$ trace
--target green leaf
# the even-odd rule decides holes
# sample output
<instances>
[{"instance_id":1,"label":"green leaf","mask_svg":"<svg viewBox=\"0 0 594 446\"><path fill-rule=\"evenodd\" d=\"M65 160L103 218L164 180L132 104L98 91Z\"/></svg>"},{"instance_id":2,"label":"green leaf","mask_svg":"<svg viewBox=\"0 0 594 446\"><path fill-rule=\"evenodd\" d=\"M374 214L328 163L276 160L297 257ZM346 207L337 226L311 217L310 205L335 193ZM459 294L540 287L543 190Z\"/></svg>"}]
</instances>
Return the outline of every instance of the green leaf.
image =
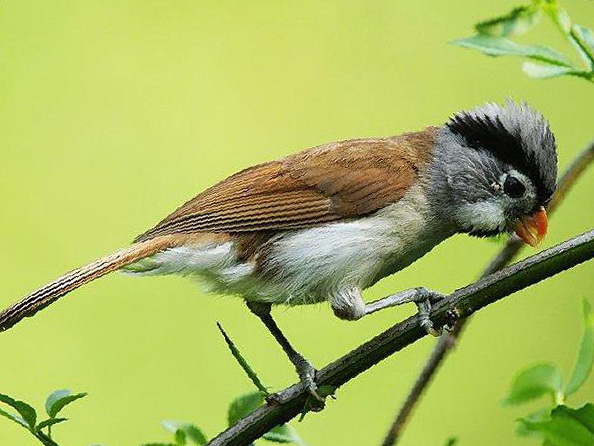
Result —
<instances>
[{"instance_id":1,"label":"green leaf","mask_svg":"<svg viewBox=\"0 0 594 446\"><path fill-rule=\"evenodd\" d=\"M29 429L29 426L27 422L19 415L4 411L4 410L0 409L0 415L9 419L28 429Z\"/></svg>"},{"instance_id":2,"label":"green leaf","mask_svg":"<svg viewBox=\"0 0 594 446\"><path fill-rule=\"evenodd\" d=\"M205 445L208 443L208 439L202 430L196 426L192 424L188 423L189 424L184 424L184 430L189 438L197 445Z\"/></svg>"},{"instance_id":3,"label":"green leaf","mask_svg":"<svg viewBox=\"0 0 594 446\"><path fill-rule=\"evenodd\" d=\"M303 441L298 435L294 428L287 424L283 424L274 428L263 436L263 438L269 441L280 443L295 443L301 445L306 445Z\"/></svg>"},{"instance_id":4,"label":"green leaf","mask_svg":"<svg viewBox=\"0 0 594 446\"><path fill-rule=\"evenodd\" d=\"M258 392L253 392L248 394L242 395L233 400L228 409L228 423L230 427L238 421L238 420L252 412L262 405L264 401L263 396Z\"/></svg>"},{"instance_id":5,"label":"green leaf","mask_svg":"<svg viewBox=\"0 0 594 446\"><path fill-rule=\"evenodd\" d=\"M49 418L39 423L36 427L36 431L40 431L45 428L48 427L67 421L67 418Z\"/></svg>"},{"instance_id":6,"label":"green leaf","mask_svg":"<svg viewBox=\"0 0 594 446\"><path fill-rule=\"evenodd\" d=\"M569 408L565 406L561 406L553 411L553 419L555 416L555 411L560 411L559 416L569 416L579 422L583 426L588 429L590 433L594 434L594 404L588 403L578 409Z\"/></svg>"},{"instance_id":7,"label":"green leaf","mask_svg":"<svg viewBox=\"0 0 594 446\"><path fill-rule=\"evenodd\" d=\"M177 445L180 446L185 446L186 444L186 433L181 429L179 429L175 431L174 437Z\"/></svg>"},{"instance_id":8,"label":"green leaf","mask_svg":"<svg viewBox=\"0 0 594 446\"><path fill-rule=\"evenodd\" d=\"M57 390L51 393L46 400L45 406L47 414L52 418L56 417L57 414L66 406L74 401L84 397L88 394L86 393L82 393L72 394L70 390L66 389L61 390Z\"/></svg>"},{"instance_id":9,"label":"green leaf","mask_svg":"<svg viewBox=\"0 0 594 446\"><path fill-rule=\"evenodd\" d=\"M165 428L174 434L178 444L186 444L187 439L190 439L195 445L205 445L208 441L206 435L198 427L191 423L183 423L170 420L165 420L161 423ZM179 442L183 441L183 443Z\"/></svg>"},{"instance_id":10,"label":"green leaf","mask_svg":"<svg viewBox=\"0 0 594 446\"><path fill-rule=\"evenodd\" d=\"M457 444L458 444L459 439L456 437L451 437L446 441L445 446L454 446Z\"/></svg>"},{"instance_id":11,"label":"green leaf","mask_svg":"<svg viewBox=\"0 0 594 446\"><path fill-rule=\"evenodd\" d=\"M264 395L269 395L268 391L255 372L241 354L239 350L224 330L221 324L217 322L217 326L219 329L232 354L240 366L244 371L259 391Z\"/></svg>"},{"instance_id":12,"label":"green leaf","mask_svg":"<svg viewBox=\"0 0 594 446\"><path fill-rule=\"evenodd\" d=\"M576 46L577 46L578 51L584 60L590 67L591 70L594 70L594 33L591 29L575 24L577 25L573 25L572 30L573 37L578 41Z\"/></svg>"},{"instance_id":13,"label":"green leaf","mask_svg":"<svg viewBox=\"0 0 594 446\"><path fill-rule=\"evenodd\" d=\"M555 402L561 393L562 383L561 373L555 365L550 363L539 363L531 366L522 371L515 377L508 395L503 402L504 404L511 405L523 403L540 397L544 395L550 395Z\"/></svg>"},{"instance_id":14,"label":"green leaf","mask_svg":"<svg viewBox=\"0 0 594 446\"><path fill-rule=\"evenodd\" d=\"M575 24L574 29L579 36L580 40L591 50L594 51L594 32L589 28Z\"/></svg>"},{"instance_id":15,"label":"green leaf","mask_svg":"<svg viewBox=\"0 0 594 446\"><path fill-rule=\"evenodd\" d=\"M584 330L575 366L566 387L565 394L570 395L576 392L586 380L591 371L594 364L594 315L591 304L586 300L583 301Z\"/></svg>"},{"instance_id":16,"label":"green leaf","mask_svg":"<svg viewBox=\"0 0 594 446\"><path fill-rule=\"evenodd\" d=\"M34 429L36 422L37 415L35 409L28 404L22 401L16 400L4 394L0 394L0 402L4 403L10 406L15 409L26 423L26 424L30 430Z\"/></svg>"},{"instance_id":17,"label":"green leaf","mask_svg":"<svg viewBox=\"0 0 594 446\"><path fill-rule=\"evenodd\" d=\"M522 66L524 73L530 77L538 79L547 79L567 75L586 74L586 73L571 67L547 64L547 65L530 62L524 62Z\"/></svg>"},{"instance_id":18,"label":"green leaf","mask_svg":"<svg viewBox=\"0 0 594 446\"><path fill-rule=\"evenodd\" d=\"M521 6L514 9L506 15L478 23L475 28L479 34L502 37L509 37L523 34L530 30L538 21L540 17L540 9L532 4L528 6Z\"/></svg>"},{"instance_id":19,"label":"green leaf","mask_svg":"<svg viewBox=\"0 0 594 446\"><path fill-rule=\"evenodd\" d=\"M583 40L583 36L581 36L582 27L573 25L570 17L566 10L560 7L556 1L548 1L545 5L544 9L549 14L560 30L575 49L584 62L590 66L590 68L594 70L594 55Z\"/></svg>"},{"instance_id":20,"label":"green leaf","mask_svg":"<svg viewBox=\"0 0 594 446\"><path fill-rule=\"evenodd\" d=\"M453 44L464 47L478 50L490 56L500 56L507 55L525 57L530 59L548 63L550 64L571 67L571 64L559 53L555 50L549 47L532 45L523 45L503 37L496 37L478 34L474 36L457 40L452 42Z\"/></svg>"},{"instance_id":21,"label":"green leaf","mask_svg":"<svg viewBox=\"0 0 594 446\"><path fill-rule=\"evenodd\" d=\"M550 419L539 421L521 420L526 426L526 428L540 434L544 438L546 446L590 446L594 444L594 404L587 404L579 409L572 409L565 406L557 406L551 413Z\"/></svg>"},{"instance_id":22,"label":"green leaf","mask_svg":"<svg viewBox=\"0 0 594 446\"><path fill-rule=\"evenodd\" d=\"M541 409L523 418L518 420L520 422L516 429L516 434L523 437L530 436L537 434L539 434L529 427L531 423L542 422L550 419L550 409Z\"/></svg>"}]
</instances>

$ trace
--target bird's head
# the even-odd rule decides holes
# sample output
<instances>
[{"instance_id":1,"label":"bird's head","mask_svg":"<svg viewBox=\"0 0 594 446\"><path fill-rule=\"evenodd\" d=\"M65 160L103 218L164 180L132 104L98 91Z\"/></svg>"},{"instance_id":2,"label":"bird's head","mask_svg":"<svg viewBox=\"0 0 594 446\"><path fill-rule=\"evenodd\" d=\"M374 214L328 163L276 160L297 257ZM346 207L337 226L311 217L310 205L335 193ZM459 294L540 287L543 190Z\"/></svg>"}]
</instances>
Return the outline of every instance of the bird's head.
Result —
<instances>
[{"instance_id":1,"label":"bird's head","mask_svg":"<svg viewBox=\"0 0 594 446\"><path fill-rule=\"evenodd\" d=\"M510 101L503 106L490 104L468 111L455 114L440 131L437 138L435 161L430 168L430 174L433 180L431 190L442 215L453 223L458 231L481 237L493 236L505 232L514 232L525 242L534 246L544 238L547 230L547 215L545 209L556 188L557 168L557 157L555 140L547 122L542 115L525 104L518 105Z\"/></svg>"}]
</instances>

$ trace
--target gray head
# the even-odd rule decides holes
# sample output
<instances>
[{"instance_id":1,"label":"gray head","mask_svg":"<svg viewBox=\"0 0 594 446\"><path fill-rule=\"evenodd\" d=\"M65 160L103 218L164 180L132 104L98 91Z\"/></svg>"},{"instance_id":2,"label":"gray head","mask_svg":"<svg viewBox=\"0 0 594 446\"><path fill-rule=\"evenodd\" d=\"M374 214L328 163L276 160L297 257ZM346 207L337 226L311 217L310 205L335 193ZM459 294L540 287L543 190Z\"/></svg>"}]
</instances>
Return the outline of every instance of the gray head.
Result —
<instances>
[{"instance_id":1,"label":"gray head","mask_svg":"<svg viewBox=\"0 0 594 446\"><path fill-rule=\"evenodd\" d=\"M517 105L509 100L504 106L491 103L472 110L455 114L445 125L438 134L434 161L429 170L432 185L431 196L442 217L452 222L457 231L477 236L490 236L513 230L527 243L536 244L546 233L546 215L544 208L550 200L556 187L557 167L556 144L548 123L541 114L525 104Z\"/></svg>"}]
</instances>

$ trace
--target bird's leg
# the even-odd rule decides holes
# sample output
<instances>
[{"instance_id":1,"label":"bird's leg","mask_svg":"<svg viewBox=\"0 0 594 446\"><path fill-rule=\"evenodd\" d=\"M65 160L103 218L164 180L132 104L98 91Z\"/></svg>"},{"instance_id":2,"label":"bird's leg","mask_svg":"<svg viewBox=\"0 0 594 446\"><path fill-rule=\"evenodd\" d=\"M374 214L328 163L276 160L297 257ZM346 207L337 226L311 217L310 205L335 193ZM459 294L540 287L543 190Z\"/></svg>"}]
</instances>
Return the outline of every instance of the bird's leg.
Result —
<instances>
[{"instance_id":1,"label":"bird's leg","mask_svg":"<svg viewBox=\"0 0 594 446\"><path fill-rule=\"evenodd\" d=\"M317 385L315 381L316 370L308 360L303 357L300 353L295 350L276 323L271 314L271 304L251 301L245 301L251 312L260 318L273 336L283 349L292 363L295 367L301 381L314 398L322 403L324 402L324 398L317 393Z\"/></svg>"},{"instance_id":2,"label":"bird's leg","mask_svg":"<svg viewBox=\"0 0 594 446\"><path fill-rule=\"evenodd\" d=\"M339 317L344 319L355 320L367 315L383 309L411 302L416 304L420 321L420 325L430 334L437 336L441 333L434 328L430 318L431 306L443 299L444 295L427 289L423 287L418 287L405 290L393 295L365 304L358 289L350 289L337 294L331 302L334 313Z\"/></svg>"},{"instance_id":3,"label":"bird's leg","mask_svg":"<svg viewBox=\"0 0 594 446\"><path fill-rule=\"evenodd\" d=\"M439 336L441 332L435 329L430 318L430 314L432 305L444 299L445 295L436 292L422 287L418 287L405 290L393 295L388 296L370 303L366 305L366 314L370 314L386 308L412 302L417 306L420 324L430 335Z\"/></svg>"}]
</instances>

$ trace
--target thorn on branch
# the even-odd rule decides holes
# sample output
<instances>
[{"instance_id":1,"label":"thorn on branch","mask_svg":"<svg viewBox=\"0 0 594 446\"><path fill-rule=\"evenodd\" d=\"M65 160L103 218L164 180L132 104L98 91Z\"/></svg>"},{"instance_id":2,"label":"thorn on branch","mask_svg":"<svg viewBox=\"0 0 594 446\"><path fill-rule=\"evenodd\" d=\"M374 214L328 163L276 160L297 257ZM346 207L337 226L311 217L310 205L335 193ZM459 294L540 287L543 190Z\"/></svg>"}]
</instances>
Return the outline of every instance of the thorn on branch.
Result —
<instances>
[{"instance_id":1,"label":"thorn on branch","mask_svg":"<svg viewBox=\"0 0 594 446\"><path fill-rule=\"evenodd\" d=\"M234 343L230 338L223 328L221 324L217 321L217 326L221 333L233 356L236 360L242 369L263 396L266 397L270 396L270 394L255 372L247 362L239 350Z\"/></svg>"}]
</instances>

